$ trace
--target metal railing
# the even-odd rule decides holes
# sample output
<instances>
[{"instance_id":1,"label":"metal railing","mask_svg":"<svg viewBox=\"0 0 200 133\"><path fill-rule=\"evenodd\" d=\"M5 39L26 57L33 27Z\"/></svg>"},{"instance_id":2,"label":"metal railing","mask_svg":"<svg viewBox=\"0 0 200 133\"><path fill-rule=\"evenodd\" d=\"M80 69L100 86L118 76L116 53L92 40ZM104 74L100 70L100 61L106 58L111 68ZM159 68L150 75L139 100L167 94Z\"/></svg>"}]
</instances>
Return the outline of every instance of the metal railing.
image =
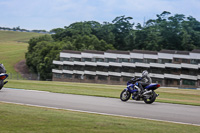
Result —
<instances>
[{"instance_id":1,"label":"metal railing","mask_svg":"<svg viewBox=\"0 0 200 133\"><path fill-rule=\"evenodd\" d=\"M40 74L36 74L30 73L32 74L26 74L12 73L6 73L9 75L7 79L20 80L43 80L40 78ZM45 80L51 81L52 79L52 77L50 76L51 78ZM52 74L48 74L50 75L51 75Z\"/></svg>"}]
</instances>

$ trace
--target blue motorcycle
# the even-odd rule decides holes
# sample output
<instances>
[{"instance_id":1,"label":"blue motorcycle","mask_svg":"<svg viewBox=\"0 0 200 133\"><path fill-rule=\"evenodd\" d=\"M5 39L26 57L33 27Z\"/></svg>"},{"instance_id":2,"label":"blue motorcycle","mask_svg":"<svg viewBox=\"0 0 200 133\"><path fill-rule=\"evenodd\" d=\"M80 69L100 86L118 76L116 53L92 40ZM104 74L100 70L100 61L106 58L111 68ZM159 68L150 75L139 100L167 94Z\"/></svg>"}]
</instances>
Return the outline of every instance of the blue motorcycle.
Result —
<instances>
[{"instance_id":1,"label":"blue motorcycle","mask_svg":"<svg viewBox=\"0 0 200 133\"><path fill-rule=\"evenodd\" d=\"M126 101L130 99L132 93L132 99L138 101L139 101L143 100L146 104L150 104L154 102L159 95L160 94L156 94L154 90L158 89L160 86L160 84L152 84L145 86L143 86L144 90L144 91L141 95L140 93L141 89L139 87L139 82L138 84L137 79L132 79L132 80L127 82L127 88L126 88L122 91L120 95L120 99L125 102Z\"/></svg>"},{"instance_id":2,"label":"blue motorcycle","mask_svg":"<svg viewBox=\"0 0 200 133\"><path fill-rule=\"evenodd\" d=\"M4 66L2 65L4 64L0 64L0 91L3 87L8 81L4 81L6 82L3 81L8 77L8 74L6 74L6 70Z\"/></svg>"}]
</instances>

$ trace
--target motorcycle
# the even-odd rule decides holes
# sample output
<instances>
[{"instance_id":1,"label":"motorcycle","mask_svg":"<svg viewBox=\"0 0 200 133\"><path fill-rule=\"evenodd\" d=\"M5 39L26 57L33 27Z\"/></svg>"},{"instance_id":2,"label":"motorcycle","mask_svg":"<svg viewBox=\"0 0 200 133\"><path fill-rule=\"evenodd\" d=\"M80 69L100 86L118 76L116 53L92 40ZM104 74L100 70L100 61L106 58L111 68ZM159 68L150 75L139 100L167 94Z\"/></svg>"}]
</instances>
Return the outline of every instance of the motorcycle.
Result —
<instances>
[{"instance_id":1,"label":"motorcycle","mask_svg":"<svg viewBox=\"0 0 200 133\"><path fill-rule=\"evenodd\" d=\"M8 74L6 74L6 70L3 64L0 64L0 91L3 87L8 81L4 81L6 82L3 81L8 77Z\"/></svg>"},{"instance_id":2,"label":"motorcycle","mask_svg":"<svg viewBox=\"0 0 200 133\"><path fill-rule=\"evenodd\" d=\"M157 99L155 98L159 96L159 94L156 94L154 90L158 89L160 86L160 84L152 84L145 86L143 86L144 90L144 91L141 95L140 93L141 89L139 87L139 83L136 81L138 80L132 79L131 83L129 80L127 83L127 88L126 88L121 92L120 97L121 101L125 101L124 102L130 99L132 93L132 99L137 101L141 101L142 100L147 104L151 104Z\"/></svg>"}]
</instances>

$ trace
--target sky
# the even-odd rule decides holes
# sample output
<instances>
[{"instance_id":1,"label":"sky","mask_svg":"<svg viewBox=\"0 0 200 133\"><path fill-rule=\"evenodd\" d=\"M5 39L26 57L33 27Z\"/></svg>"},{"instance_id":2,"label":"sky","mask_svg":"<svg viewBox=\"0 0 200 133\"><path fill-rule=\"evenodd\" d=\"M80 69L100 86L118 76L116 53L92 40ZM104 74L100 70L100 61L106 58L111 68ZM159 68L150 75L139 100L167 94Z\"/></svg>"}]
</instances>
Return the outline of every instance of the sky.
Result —
<instances>
[{"instance_id":1,"label":"sky","mask_svg":"<svg viewBox=\"0 0 200 133\"><path fill-rule=\"evenodd\" d=\"M36 29L41 30L46 30L48 31L55 28L63 28L75 22L88 21L96 21L101 23L106 22L112 22L116 17L125 15L127 17L131 17L133 18L132 22L136 24L139 23L143 24L143 22L152 19L156 19L156 15L160 14L164 11L168 11L172 13L172 15L177 14L183 14L187 17L192 16L200 22L200 0L0 0L0 27L9 27L11 28L20 26L20 28L25 29L32 30Z\"/></svg>"}]
</instances>

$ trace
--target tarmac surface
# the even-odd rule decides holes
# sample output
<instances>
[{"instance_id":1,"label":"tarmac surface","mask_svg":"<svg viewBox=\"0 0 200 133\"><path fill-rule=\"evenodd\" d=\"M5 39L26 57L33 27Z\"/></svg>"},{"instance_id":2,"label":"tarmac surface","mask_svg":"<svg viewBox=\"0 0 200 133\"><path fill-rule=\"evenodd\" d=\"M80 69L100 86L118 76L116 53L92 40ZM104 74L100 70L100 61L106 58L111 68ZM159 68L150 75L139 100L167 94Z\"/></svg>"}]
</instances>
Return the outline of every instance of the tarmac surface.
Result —
<instances>
[{"instance_id":1,"label":"tarmac surface","mask_svg":"<svg viewBox=\"0 0 200 133\"><path fill-rule=\"evenodd\" d=\"M187 124L193 125L200 126L200 106L195 106L175 104L161 103L155 102L152 104L146 104L142 101L138 101L130 100L126 102L122 102L121 99L90 96L79 95L67 94L54 93L41 91L36 91L19 89L15 89L3 88L0 92L0 102L14 103L19 104L35 106L63 109L76 111L92 113L108 115L120 116L137 118L153 120L160 121L164 121L176 123Z\"/></svg>"}]
</instances>

